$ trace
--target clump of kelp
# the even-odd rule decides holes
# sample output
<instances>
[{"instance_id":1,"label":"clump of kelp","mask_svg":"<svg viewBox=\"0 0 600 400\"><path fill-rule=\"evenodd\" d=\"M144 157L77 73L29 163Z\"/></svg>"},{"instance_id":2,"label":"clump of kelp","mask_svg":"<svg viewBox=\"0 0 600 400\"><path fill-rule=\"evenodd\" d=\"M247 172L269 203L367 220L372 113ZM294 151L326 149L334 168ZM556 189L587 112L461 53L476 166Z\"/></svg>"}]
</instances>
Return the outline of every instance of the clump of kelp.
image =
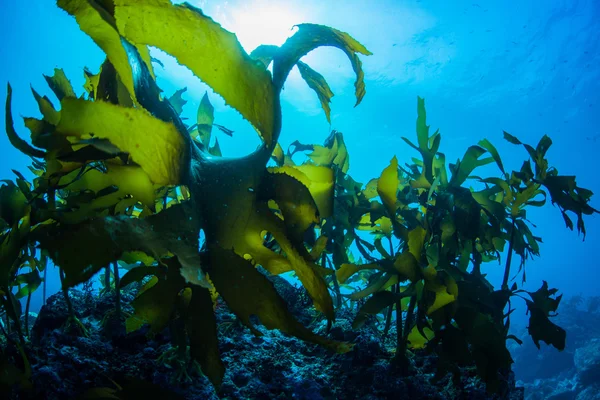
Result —
<instances>
[{"instance_id":1,"label":"clump of kelp","mask_svg":"<svg viewBox=\"0 0 600 400\"><path fill-rule=\"evenodd\" d=\"M26 390L31 372L24 349L29 333L21 327L20 297L29 297L41 284L48 256L60 270L64 296L69 305L68 288L88 281L105 267L106 287L110 291L110 273L114 276L115 310L109 317L129 333L149 324L149 336L171 327L175 347L199 363L204 374L218 387L225 372L219 353L213 306L219 295L244 324L259 335L250 316L255 315L267 329L276 329L341 353L351 351L353 345L317 335L297 321L258 265L271 275L293 271L331 326L336 308L355 300L361 303L354 325L358 329L371 315L384 314L385 332L396 323L398 364L407 366L410 349L427 348L439 354L439 378L450 372L458 379L459 366L474 365L491 392L501 392L512 361L506 345L509 335L511 299L522 296L530 314L529 332L537 345L541 340L562 350L566 332L549 321L562 299L545 283L537 292L525 292L509 282L513 253L521 256L520 272L527 258L538 253L540 239L531 232L526 209L545 205L547 195L558 206L569 229L575 228L569 213L577 215L577 230L585 235L583 216L598 212L588 205L592 192L577 186L573 176L560 176L545 158L552 141L545 135L535 148L506 133L507 141L524 146L529 155L519 171L507 172L496 149L487 139L468 148L463 158L447 168L438 130L430 135L423 99L417 101L417 143L403 139L422 156L404 167L394 158L379 178L362 185L348 175L349 159L342 134L334 131L322 146L294 142L285 154L278 142L282 122L279 97L286 78L294 65L318 96L328 120L332 93L324 78L299 59L319 46L335 46L347 55L357 76L355 85L357 105L366 93L359 54L370 55L367 49L347 34L322 25L302 24L284 46L260 46L248 56L235 37L196 8L163 0L59 0L57 4L71 15L107 56L97 75L86 70L85 94L78 96L61 69L45 79L60 102L60 111L48 99L33 92L43 118L25 118L33 146L18 137L13 126L10 85L6 105L6 131L13 146L33 158L32 172L37 176L31 184L20 174L0 188L0 296L9 322L4 335L23 355L18 367L3 353L3 386L18 384ZM166 99L157 85L148 46L160 48L191 70L255 127L263 142L252 154L239 158L222 157L217 140L211 140L213 125L229 135L233 132L214 123L213 109L206 94L199 107L197 122L190 126L181 117L184 89ZM496 291L481 272L481 264L498 259L508 245L503 285ZM136 281L144 284L133 303L134 314L126 316L120 308L119 289ZM474 169L492 162L499 166L500 177L474 177ZM70 306L68 326L76 334L87 334ZM307 152L307 160L299 165L292 160L296 152ZM356 246L365 262L353 262L351 246ZM464 186L468 177L476 180L477 190ZM373 240L366 240L357 231L371 232ZM130 270L120 278L119 265Z\"/></svg>"}]
</instances>

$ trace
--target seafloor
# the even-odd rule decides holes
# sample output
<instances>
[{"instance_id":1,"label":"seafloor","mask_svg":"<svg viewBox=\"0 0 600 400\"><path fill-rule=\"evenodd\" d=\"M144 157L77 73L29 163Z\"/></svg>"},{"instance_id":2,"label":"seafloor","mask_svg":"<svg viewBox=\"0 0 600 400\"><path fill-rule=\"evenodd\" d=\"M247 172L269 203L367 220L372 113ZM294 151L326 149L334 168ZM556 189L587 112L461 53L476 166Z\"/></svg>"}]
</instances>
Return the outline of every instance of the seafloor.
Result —
<instances>
[{"instance_id":1,"label":"seafloor","mask_svg":"<svg viewBox=\"0 0 600 400\"><path fill-rule=\"evenodd\" d=\"M114 306L114 293L99 294L71 289L70 294L75 309L90 335L85 337L66 332L64 327L68 313L62 292L51 296L36 318L31 320L31 340L26 349L32 365L33 390L26 392L13 392L12 398L61 399L112 397L83 397L90 389L102 387L114 389L117 382L124 390L118 398L247 399L477 399L500 398L487 394L473 367L461 368L462 381L456 386L449 375L438 382L433 381L436 358L424 351L411 354L409 367L401 369L393 362L394 330L384 337L373 319L358 331L351 328L354 310L342 310L329 334L331 338L355 343L354 351L342 355L334 354L323 348L274 331L263 330L264 336L256 337L240 323L221 300L216 309L220 341L220 350L227 370L221 389L216 391L198 367L172 349L169 329L149 339L144 330L128 334L123 333L123 324L115 324L111 317ZM519 380L509 379L510 392L505 399L600 400L600 313L580 306L581 299L573 299L556 321L569 331L567 349L560 353L552 348L537 349L523 331L524 345L511 349L516 362L514 368ZM303 288L296 288L283 279L274 277L275 286L292 307L292 311L300 320L318 333L325 334L326 324L314 312ZM135 296L136 287L122 292L124 311L131 311L129 304Z\"/></svg>"},{"instance_id":2,"label":"seafloor","mask_svg":"<svg viewBox=\"0 0 600 400\"><path fill-rule=\"evenodd\" d=\"M110 311L114 309L114 293L100 295L70 289L70 296L76 311L89 333L87 337L77 336L64 330L68 313L62 292L51 296L32 324L31 340L26 350L32 365L33 390L29 392L13 392L13 398L58 399L88 398L83 396L86 391L97 387L115 388L115 383L131 391L133 398L241 399L488 399L485 387L476 375L475 368L463 368L461 384L456 387L449 376L434 384L435 356L422 352L411 354L410 367L401 369L393 362L394 334L393 328L385 338L372 321L356 332L351 326L355 311L345 310L338 313L336 323L329 333L330 338L355 343L354 350L340 356L323 348L274 331L263 330L264 335L257 337L239 323L223 302L219 302L216 311L220 341L220 349L227 372L218 393L195 365L183 360L171 346L169 329L148 340L145 330L124 334L122 324L111 323ZM273 278L276 287L291 306L294 314L305 324L318 333L325 334L326 324L312 310L309 298L302 288L296 288L282 278ZM132 311L129 305L137 290L133 288L122 292L123 312ZM523 399L523 391L511 381L509 399ZM174 393L158 394L159 389Z\"/></svg>"}]
</instances>

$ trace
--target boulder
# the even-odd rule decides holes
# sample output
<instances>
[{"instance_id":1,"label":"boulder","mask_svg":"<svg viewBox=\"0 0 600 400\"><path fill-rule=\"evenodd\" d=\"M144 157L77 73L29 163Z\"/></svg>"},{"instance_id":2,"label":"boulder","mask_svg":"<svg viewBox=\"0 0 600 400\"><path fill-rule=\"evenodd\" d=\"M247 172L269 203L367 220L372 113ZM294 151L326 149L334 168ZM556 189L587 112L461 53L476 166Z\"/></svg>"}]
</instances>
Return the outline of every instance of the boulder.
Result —
<instances>
[{"instance_id":1,"label":"boulder","mask_svg":"<svg viewBox=\"0 0 600 400\"><path fill-rule=\"evenodd\" d=\"M578 380L583 387L589 386L594 383L600 382L600 338L596 338L589 341L585 346L581 347L576 350L574 360L577 371Z\"/></svg>"}]
</instances>

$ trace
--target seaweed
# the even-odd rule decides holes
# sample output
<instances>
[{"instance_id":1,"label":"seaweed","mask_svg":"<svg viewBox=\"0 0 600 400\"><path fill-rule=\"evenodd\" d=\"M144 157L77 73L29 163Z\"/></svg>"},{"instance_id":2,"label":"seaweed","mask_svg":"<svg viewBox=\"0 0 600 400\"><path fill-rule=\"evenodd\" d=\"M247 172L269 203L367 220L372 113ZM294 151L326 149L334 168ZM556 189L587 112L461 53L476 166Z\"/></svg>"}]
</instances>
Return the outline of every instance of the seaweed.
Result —
<instances>
[{"instance_id":1,"label":"seaweed","mask_svg":"<svg viewBox=\"0 0 600 400\"><path fill-rule=\"evenodd\" d=\"M32 224L22 224L9 232L21 241L6 250L19 251L22 243L37 243L61 269L66 299L69 287L86 281L103 268L124 258L128 253L141 251L155 260L151 275L155 275L134 301L135 314L126 323L128 332L150 323L152 334L161 330L175 318L182 318L191 352L216 387L224 374L217 347L211 290L221 295L242 321L258 334L248 317L256 313L267 329L278 329L343 353L352 347L314 334L296 321L269 281L252 267L257 264L276 274L293 270L309 292L317 309L332 323L334 319L333 305L323 275L302 243L302 232L321 221L320 211L327 211L327 181L332 176L325 167L306 171L266 167L281 130L279 95L288 73L304 54L320 46L337 46L349 56L357 75L357 103L364 94L363 75L356 52L370 53L347 34L325 26L305 24L273 56L273 75L243 51L236 38L190 4L174 6L169 3L58 1L58 6L69 12L108 56L97 75L87 72L86 95L78 98L61 70L47 80L60 102L58 111L49 99L34 93L44 119L26 119L33 146L18 138L12 126L10 85L7 101L7 131L15 147L43 165L34 196L42 202L36 210L10 214L15 224L37 212L43 215ZM256 129L264 143L246 158L222 158L217 145L209 147L213 111L206 95L202 101L195 129L185 125L180 117L183 90L168 99L162 97L154 78L147 45L153 45L176 57L241 113ZM264 232L271 234L284 254L278 254L263 245ZM125 283L141 278L136 267L122 278ZM176 193L177 204L168 203L169 193ZM160 278L160 266L168 266L166 277ZM206 239L201 248L198 238L202 229ZM179 306L183 292L188 297L182 310ZM179 201L179 193L186 191L187 200ZM178 20L178 25L164 25L164 21ZM226 127L218 126L225 134L233 134ZM278 210L271 209L268 202L276 202Z\"/></svg>"},{"instance_id":2,"label":"seaweed","mask_svg":"<svg viewBox=\"0 0 600 400\"><path fill-rule=\"evenodd\" d=\"M417 98L416 143L402 139L422 156L403 166L395 156L379 176L363 185L349 175L350 159L342 133L334 130L321 146L294 141L285 152L278 142L282 126L280 92L294 65L310 88L315 91L328 121L333 93L323 76L299 59L320 46L336 47L347 55L355 74L356 106L366 94L360 55L372 54L348 34L326 26L303 23L282 46L263 45L248 55L234 36L194 6L163 1L119 0L110 1L59 0L57 5L67 12L107 55L97 74L85 69L84 93L80 97L60 68L46 80L61 106L32 90L43 118L24 118L31 135L31 144L17 136L11 112L12 89L8 86L6 106L6 131L12 146L32 158L33 183L20 176L0 187L0 292L3 307L23 344L28 333L21 330L19 296L29 296L41 284L47 256L59 267L63 293L69 305L68 289L91 279L104 268L106 291L115 286L115 318L129 333L147 326L149 337L170 328L174 351L162 357L185 365L195 361L217 389L224 376L214 310L216 299L221 297L243 325L257 335L263 334L252 315L267 329L275 329L342 354L351 351L354 344L332 340L309 330L292 315L285 302L266 275L294 272L330 329L337 309L357 303L358 311L352 327L359 329L375 315L384 313L386 335L391 329L395 309L396 361L407 370L411 351L425 348L438 354L438 380L450 372L458 385L461 366L474 365L490 392L507 391L505 376L513 363L505 341L516 338L509 334L512 299L526 293L514 282L509 286L513 252L521 257L519 272L525 281L525 259L539 255L539 238L532 233L526 209L545 205L547 195L559 209L568 228L575 229L570 215L576 215L578 232L586 234L583 217L598 212L588 204L593 192L577 186L574 176L561 176L545 157L552 141L545 135L534 149L506 132L507 141L524 147L529 155L519 171L508 173L496 148L486 139L468 148L461 160L447 166L439 131L429 134L424 99ZM215 122L214 108L205 92L192 125L182 117L186 87L166 98L157 84L148 46L154 46L173 56L209 86L254 127L262 143L246 157L224 157L212 127L231 137L234 132ZM541 340L563 350L566 333L550 321L562 298L544 282L542 288L525 299L530 317L529 332L538 348ZM508 252L501 289L495 290L480 270L483 263L497 260L508 243ZM135 282L142 283L129 316L121 310L120 289ZM501 177L475 177L477 167L496 163ZM21 379L8 362L2 362L14 382ZM69 323L85 329L69 306ZM308 159L297 165L294 155L304 151ZM97 392L113 397L124 388ZM120 276L119 267L129 271Z\"/></svg>"},{"instance_id":3,"label":"seaweed","mask_svg":"<svg viewBox=\"0 0 600 400\"><path fill-rule=\"evenodd\" d=\"M505 344L508 339L519 340L509 333L512 297L523 296L515 281L509 289L511 261L513 252L521 256L520 271L525 281L524 263L528 257L539 255L539 238L532 233L526 214L527 208L543 206L548 195L559 208L569 228L574 229L567 212L571 212L578 216L577 230L585 235L583 216L598 212L588 204L592 192L576 185L574 177L563 177L549 165L545 155L552 141L545 135L536 148L524 145L532 159L524 162L521 170L507 174L499 153L489 140L485 139L467 149L463 158L450 165L450 176L447 172L444 154L440 152L441 134L437 131L430 135L426 120L424 100L419 98L417 106L417 145L402 139L422 155L403 168L394 157L378 178L363 186L341 172L345 188L336 193L337 212L329 223L346 233L338 238L346 245L329 249L335 259L343 260L336 268L336 280L343 285L356 274L366 273L367 286L347 286L354 292L346 296L353 301L367 298L360 308L353 325L356 329L364 324L368 317L386 311L384 334L390 330L392 308L396 310L397 334L396 360L407 366L407 348L418 349L425 347L439 355L438 379L452 371L456 384L459 380L460 367L473 362L491 392L506 392L504 376L513 362ZM565 348L566 332L548 319L558 308L561 298L545 281L540 291L527 293L531 299L524 298L530 315L529 332L537 347L542 340L560 350ZM496 291L481 272L482 263L501 259L500 255L508 242L508 252L501 289ZM481 177L472 175L477 168L491 163L496 164L503 177ZM353 240L366 263L348 263L346 251ZM354 230L367 230L375 237L372 243L356 236ZM477 182L477 187L464 187L469 177ZM505 132L505 138L516 145L521 142ZM296 144L296 149L313 150L310 146ZM390 243L389 250L383 246L384 240ZM535 174L530 166L534 162Z\"/></svg>"}]
</instances>

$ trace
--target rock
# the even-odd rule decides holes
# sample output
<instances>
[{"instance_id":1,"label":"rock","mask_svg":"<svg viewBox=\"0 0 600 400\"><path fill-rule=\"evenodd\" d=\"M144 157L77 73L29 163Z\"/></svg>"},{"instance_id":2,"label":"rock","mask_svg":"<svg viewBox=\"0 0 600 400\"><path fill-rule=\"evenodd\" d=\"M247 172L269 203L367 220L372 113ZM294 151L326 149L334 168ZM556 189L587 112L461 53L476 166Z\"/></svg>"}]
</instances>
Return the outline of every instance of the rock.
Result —
<instances>
[{"instance_id":1,"label":"rock","mask_svg":"<svg viewBox=\"0 0 600 400\"><path fill-rule=\"evenodd\" d=\"M193 363L176 361L168 329L148 340L147 327L128 334L109 337L101 322L104 315L114 309L114 295L91 296L76 290L70 290L75 311L89 331L89 337L77 337L64 332L63 325L68 315L62 292L51 297L40 312L33 329L35 333L27 351L31 355L33 391L31 398L61 399L77 397L90 388L114 387L112 380L120 384L130 379L151 383L189 400L196 399L216 400L220 398L285 399L366 399L403 398L448 400L457 398L474 399L488 399L483 383L476 377L472 367L463 369L461 387L455 387L449 375L435 384L430 381L436 370L436 356L422 352L411 353L408 367L394 362L395 326L386 337L375 327L375 321L368 321L361 330L353 330L351 326L357 310L340 309L333 327L328 331L328 323L307 303L305 290L297 288L282 278L270 277L276 288L288 304L290 311L310 329L331 339L348 341L354 344L354 350L344 354L335 354L323 347L262 326L257 318L251 319L263 336L256 336L243 326L222 300L218 300L215 310L220 352L226 371L220 391L216 392L209 380L196 370L187 367ZM523 392L514 388L514 380L510 377L510 400L523 400ZM123 291L123 310L131 309L129 304L133 298L131 291ZM177 379L189 376L192 380Z\"/></svg>"},{"instance_id":2,"label":"rock","mask_svg":"<svg viewBox=\"0 0 600 400\"><path fill-rule=\"evenodd\" d=\"M597 382L600 382L600 339L596 338L591 340L588 344L576 350L574 360L577 371L579 381L584 387Z\"/></svg>"},{"instance_id":3,"label":"rock","mask_svg":"<svg viewBox=\"0 0 600 400\"><path fill-rule=\"evenodd\" d=\"M588 387L577 395L576 400L600 400L600 384L596 384Z\"/></svg>"}]
</instances>

